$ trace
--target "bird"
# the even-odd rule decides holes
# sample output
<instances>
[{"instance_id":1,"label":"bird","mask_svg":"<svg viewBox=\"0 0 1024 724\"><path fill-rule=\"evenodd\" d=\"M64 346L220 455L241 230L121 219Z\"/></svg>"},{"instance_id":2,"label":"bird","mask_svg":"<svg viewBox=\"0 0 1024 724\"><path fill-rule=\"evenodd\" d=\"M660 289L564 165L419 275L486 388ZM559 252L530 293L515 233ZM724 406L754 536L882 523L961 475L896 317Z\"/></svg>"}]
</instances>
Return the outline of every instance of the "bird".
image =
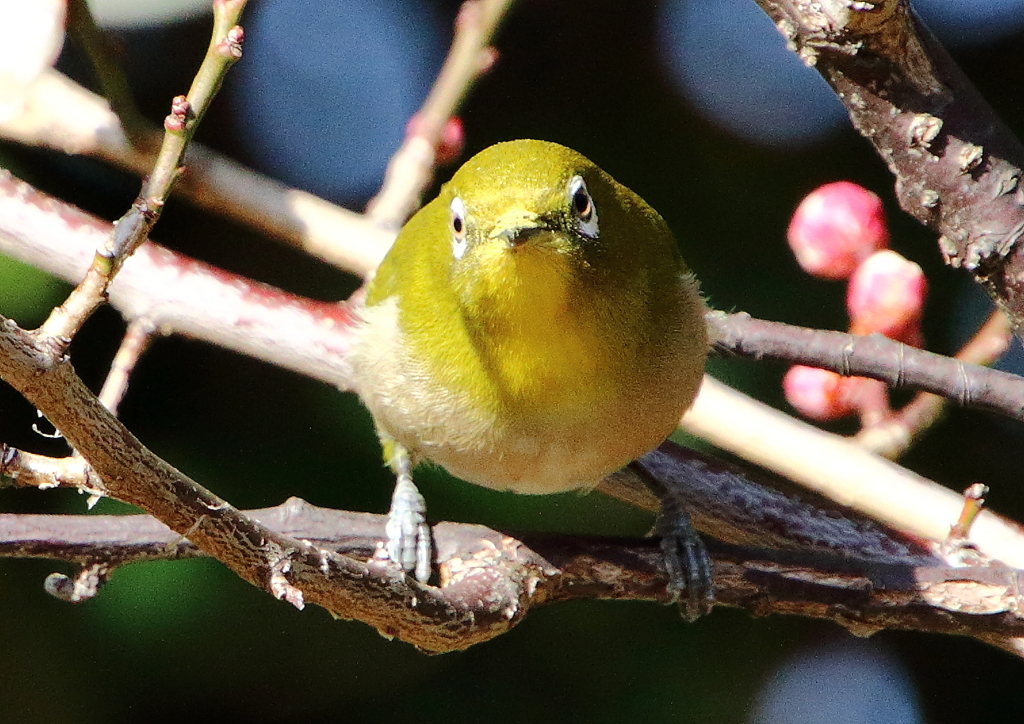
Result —
<instances>
[{"instance_id":1,"label":"bird","mask_svg":"<svg viewBox=\"0 0 1024 724\"><path fill-rule=\"evenodd\" d=\"M368 284L349 353L356 393L372 416L387 462L397 477L387 528L386 557L422 582L429 580L432 554L424 501L412 480L416 465L428 461L473 484L523 494L545 494L592 489L604 478L657 446L671 433L698 393L709 345L704 318L705 302L666 222L651 206L580 153L557 143L523 139L493 144L466 161L432 199L407 221Z\"/></svg>"}]
</instances>

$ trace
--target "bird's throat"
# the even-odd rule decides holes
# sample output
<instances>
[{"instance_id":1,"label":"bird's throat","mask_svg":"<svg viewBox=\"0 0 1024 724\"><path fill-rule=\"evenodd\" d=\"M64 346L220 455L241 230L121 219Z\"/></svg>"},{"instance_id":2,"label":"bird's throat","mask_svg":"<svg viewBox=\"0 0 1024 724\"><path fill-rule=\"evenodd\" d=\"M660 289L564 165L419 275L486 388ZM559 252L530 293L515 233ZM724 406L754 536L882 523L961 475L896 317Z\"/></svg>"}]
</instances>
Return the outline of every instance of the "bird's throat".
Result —
<instances>
[{"instance_id":1,"label":"bird's throat","mask_svg":"<svg viewBox=\"0 0 1024 724\"><path fill-rule=\"evenodd\" d=\"M555 250L528 246L503 250L501 258L488 265L488 273L478 275L478 298L474 306L477 319L475 340L482 361L499 387L498 391L507 404L526 411L547 410L551 415L575 414L593 404L595 396L603 394L608 355L591 309L587 309L587 296L579 287L578 276L565 267L572 262Z\"/></svg>"}]
</instances>

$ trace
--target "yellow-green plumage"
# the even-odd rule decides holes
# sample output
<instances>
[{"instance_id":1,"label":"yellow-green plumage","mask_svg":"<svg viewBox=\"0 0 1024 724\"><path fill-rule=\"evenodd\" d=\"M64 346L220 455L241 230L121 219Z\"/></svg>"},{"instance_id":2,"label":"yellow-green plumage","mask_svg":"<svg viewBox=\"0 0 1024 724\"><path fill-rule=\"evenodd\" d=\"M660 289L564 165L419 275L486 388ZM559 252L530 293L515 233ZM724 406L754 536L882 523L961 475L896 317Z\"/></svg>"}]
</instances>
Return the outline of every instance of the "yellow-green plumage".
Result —
<instances>
[{"instance_id":1,"label":"yellow-green plumage","mask_svg":"<svg viewBox=\"0 0 1024 724\"><path fill-rule=\"evenodd\" d=\"M523 140L494 145L470 159L441 191L405 225L371 284L352 356L360 396L372 413L385 444L402 444L416 461L430 459L462 478L484 486L526 493L550 493L593 486L608 474L657 445L671 431L698 391L707 348L702 302L663 219L641 199L578 153L553 143ZM589 223L579 208L589 199L596 214Z\"/></svg>"}]
</instances>

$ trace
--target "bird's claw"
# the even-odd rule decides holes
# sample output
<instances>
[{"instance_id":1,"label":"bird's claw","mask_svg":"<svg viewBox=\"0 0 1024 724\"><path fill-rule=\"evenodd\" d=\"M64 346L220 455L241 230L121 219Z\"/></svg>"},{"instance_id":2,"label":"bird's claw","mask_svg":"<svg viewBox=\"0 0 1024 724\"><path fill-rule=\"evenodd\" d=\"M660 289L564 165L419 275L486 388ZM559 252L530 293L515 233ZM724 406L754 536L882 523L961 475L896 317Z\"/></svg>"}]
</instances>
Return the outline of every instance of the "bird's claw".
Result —
<instances>
[{"instance_id":1,"label":"bird's claw","mask_svg":"<svg viewBox=\"0 0 1024 724\"><path fill-rule=\"evenodd\" d=\"M687 514L681 510L674 510L671 515L667 510L658 521L656 531L661 537L661 545L669 580L666 587L672 598L679 606L680 613L686 620L691 622L711 612L715 599L710 558L701 537L693 528Z\"/></svg>"},{"instance_id":2,"label":"bird's claw","mask_svg":"<svg viewBox=\"0 0 1024 724\"><path fill-rule=\"evenodd\" d=\"M425 583L430 579L433 555L433 547L430 528L426 521L426 510L425 501L413 482L410 474L399 472L385 529L387 538L385 548L388 558L405 572L414 575L419 582Z\"/></svg>"},{"instance_id":3,"label":"bird's claw","mask_svg":"<svg viewBox=\"0 0 1024 724\"><path fill-rule=\"evenodd\" d=\"M638 476L660 500L662 512L657 522L654 532L661 537L661 547L669 580L666 587L674 602L678 604L682 617L691 622L712 610L715 600L711 561L703 540L693 527L688 513L677 496L660 480L651 474L639 460L627 466L629 470Z\"/></svg>"}]
</instances>

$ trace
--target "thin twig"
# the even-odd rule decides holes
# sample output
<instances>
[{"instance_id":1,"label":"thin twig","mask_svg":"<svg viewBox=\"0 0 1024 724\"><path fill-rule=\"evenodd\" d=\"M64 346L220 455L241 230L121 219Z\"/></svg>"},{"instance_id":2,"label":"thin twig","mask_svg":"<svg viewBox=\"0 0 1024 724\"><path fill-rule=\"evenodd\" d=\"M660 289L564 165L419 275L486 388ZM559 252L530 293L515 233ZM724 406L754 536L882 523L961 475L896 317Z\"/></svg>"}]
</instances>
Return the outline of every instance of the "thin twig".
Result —
<instances>
[{"instance_id":1,"label":"thin twig","mask_svg":"<svg viewBox=\"0 0 1024 724\"><path fill-rule=\"evenodd\" d=\"M0 442L0 478L8 478L15 487L33 487L44 490L60 487L80 489L91 494L105 495L101 482L95 476L91 476L87 465L80 457L74 456L54 458L20 450Z\"/></svg>"},{"instance_id":2,"label":"thin twig","mask_svg":"<svg viewBox=\"0 0 1024 724\"><path fill-rule=\"evenodd\" d=\"M176 183L175 192L199 208L237 221L347 271L364 276L375 268L392 242L395 233L384 231L363 215L338 206L306 192L288 187L198 143L191 143L187 156L188 172ZM86 154L140 176L147 174L156 162L156 150L137 149L129 142L117 118L105 100L52 69L44 72L29 88L24 113L0 120L0 136L20 143L51 148L68 154Z\"/></svg>"},{"instance_id":3,"label":"thin twig","mask_svg":"<svg viewBox=\"0 0 1024 724\"><path fill-rule=\"evenodd\" d=\"M512 0L466 0L460 8L455 25L453 42L444 64L427 98L417 115L418 122L411 129L389 163L382 187L367 206L366 215L384 229L397 231L415 209L423 192L430 183L435 163L435 152L445 124L457 111L473 83L494 61L490 43L500 23L512 4Z\"/></svg>"},{"instance_id":4,"label":"thin twig","mask_svg":"<svg viewBox=\"0 0 1024 724\"><path fill-rule=\"evenodd\" d=\"M103 94L118 119L128 141L134 146L143 148L153 145L155 151L155 135L151 126L141 113L135 103L123 69L116 59L116 53L108 37L97 25L86 0L69 0L67 5L68 19L68 28L71 34L82 47L92 67Z\"/></svg>"},{"instance_id":5,"label":"thin twig","mask_svg":"<svg viewBox=\"0 0 1024 724\"><path fill-rule=\"evenodd\" d=\"M951 528L948 541L960 542L969 540L971 528L984 505L984 496L988 494L989 488L981 483L974 483L965 490L963 495L964 501L964 507L957 521Z\"/></svg>"},{"instance_id":6,"label":"thin twig","mask_svg":"<svg viewBox=\"0 0 1024 724\"><path fill-rule=\"evenodd\" d=\"M146 351L156 331L151 321L145 317L140 317L130 322L98 397L101 402L112 414L117 415L119 405L127 390L129 379L142 354Z\"/></svg>"},{"instance_id":7,"label":"thin twig","mask_svg":"<svg viewBox=\"0 0 1024 724\"><path fill-rule=\"evenodd\" d=\"M86 320L105 299L107 289L124 262L146 238L159 217L179 173L186 148L228 70L241 56L242 29L236 24L247 0L217 0L214 4L214 30L208 51L187 96L178 96L172 103L172 112L165 121L164 139L153 168L131 208L116 224L104 244L98 247L85 277L64 302L52 312L38 333L57 349L65 348Z\"/></svg>"},{"instance_id":8,"label":"thin twig","mask_svg":"<svg viewBox=\"0 0 1024 724\"><path fill-rule=\"evenodd\" d=\"M948 408L950 401L948 397L925 392L920 392L902 408L889 417L874 425L866 426L853 437L855 443L889 459L898 459L928 430L941 420ZM955 358L967 364L988 366L996 362L1006 351L1012 337L1012 330L1005 314L996 309L969 342L956 353ZM969 373L973 368L963 367Z\"/></svg>"}]
</instances>

